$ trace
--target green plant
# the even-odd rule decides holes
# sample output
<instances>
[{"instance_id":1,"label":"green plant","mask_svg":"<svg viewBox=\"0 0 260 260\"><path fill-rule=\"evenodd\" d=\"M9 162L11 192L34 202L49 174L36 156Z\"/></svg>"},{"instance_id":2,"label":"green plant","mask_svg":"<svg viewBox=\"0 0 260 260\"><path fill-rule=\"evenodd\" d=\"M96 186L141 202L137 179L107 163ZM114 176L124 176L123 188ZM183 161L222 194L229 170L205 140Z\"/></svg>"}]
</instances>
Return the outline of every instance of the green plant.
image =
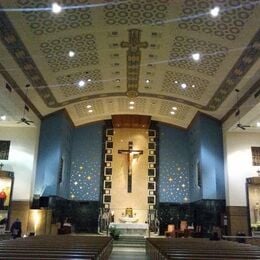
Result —
<instances>
[{"instance_id":1,"label":"green plant","mask_svg":"<svg viewBox=\"0 0 260 260\"><path fill-rule=\"evenodd\" d=\"M115 227L110 227L109 231L111 236L113 239L118 240L120 235L120 231Z\"/></svg>"}]
</instances>

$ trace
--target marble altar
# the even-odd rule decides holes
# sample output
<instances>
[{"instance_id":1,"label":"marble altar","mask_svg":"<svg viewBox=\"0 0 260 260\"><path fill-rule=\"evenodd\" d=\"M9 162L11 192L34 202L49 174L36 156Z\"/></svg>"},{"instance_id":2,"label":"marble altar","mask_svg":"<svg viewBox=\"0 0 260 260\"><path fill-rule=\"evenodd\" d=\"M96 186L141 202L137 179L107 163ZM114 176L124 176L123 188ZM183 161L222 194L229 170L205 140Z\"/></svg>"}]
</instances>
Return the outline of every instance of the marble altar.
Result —
<instances>
[{"instance_id":1,"label":"marble altar","mask_svg":"<svg viewBox=\"0 0 260 260\"><path fill-rule=\"evenodd\" d=\"M138 221L138 218L132 217L123 217L119 218L120 222L125 223L134 223Z\"/></svg>"},{"instance_id":2,"label":"marble altar","mask_svg":"<svg viewBox=\"0 0 260 260\"><path fill-rule=\"evenodd\" d=\"M125 236L132 236L130 235L137 236L148 236L148 228L149 228L148 224L144 223L110 223L109 228L118 228L116 229L120 230L120 235Z\"/></svg>"}]
</instances>

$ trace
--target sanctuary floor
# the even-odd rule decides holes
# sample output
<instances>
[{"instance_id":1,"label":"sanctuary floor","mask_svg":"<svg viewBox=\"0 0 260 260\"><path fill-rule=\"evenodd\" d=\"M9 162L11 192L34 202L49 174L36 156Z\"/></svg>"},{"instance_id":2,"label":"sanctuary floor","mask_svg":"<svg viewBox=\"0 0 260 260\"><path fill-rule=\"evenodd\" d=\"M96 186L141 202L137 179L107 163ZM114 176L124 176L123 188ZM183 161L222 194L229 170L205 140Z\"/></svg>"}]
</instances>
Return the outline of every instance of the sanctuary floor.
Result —
<instances>
[{"instance_id":1,"label":"sanctuary floor","mask_svg":"<svg viewBox=\"0 0 260 260\"><path fill-rule=\"evenodd\" d=\"M123 260L121 259L128 260L134 260L132 259L139 260L148 260L148 259L146 255L145 249L135 248L118 248L114 247L111 255L109 259L110 260Z\"/></svg>"}]
</instances>

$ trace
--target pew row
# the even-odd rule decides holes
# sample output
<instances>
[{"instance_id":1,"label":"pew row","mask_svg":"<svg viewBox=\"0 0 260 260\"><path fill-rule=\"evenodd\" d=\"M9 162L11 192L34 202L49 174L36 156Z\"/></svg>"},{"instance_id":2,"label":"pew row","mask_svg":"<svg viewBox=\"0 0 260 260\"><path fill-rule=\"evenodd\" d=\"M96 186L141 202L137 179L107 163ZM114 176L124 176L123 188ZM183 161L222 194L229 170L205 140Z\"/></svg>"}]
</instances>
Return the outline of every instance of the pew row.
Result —
<instances>
[{"instance_id":1,"label":"pew row","mask_svg":"<svg viewBox=\"0 0 260 260\"><path fill-rule=\"evenodd\" d=\"M68 235L66 236L40 236L24 238L13 240L0 241L0 259L69 259L87 259L91 260L95 259L100 260L108 260L112 250L112 240L110 237L92 236L72 236Z\"/></svg>"},{"instance_id":2,"label":"pew row","mask_svg":"<svg viewBox=\"0 0 260 260\"><path fill-rule=\"evenodd\" d=\"M234 242L226 241L210 241L207 239L195 239L191 238L187 239L180 239L158 238L146 238L146 250L148 257L152 260L181 259L202 259L200 260L209 259L253 259L260 259L260 247L251 245Z\"/></svg>"}]
</instances>

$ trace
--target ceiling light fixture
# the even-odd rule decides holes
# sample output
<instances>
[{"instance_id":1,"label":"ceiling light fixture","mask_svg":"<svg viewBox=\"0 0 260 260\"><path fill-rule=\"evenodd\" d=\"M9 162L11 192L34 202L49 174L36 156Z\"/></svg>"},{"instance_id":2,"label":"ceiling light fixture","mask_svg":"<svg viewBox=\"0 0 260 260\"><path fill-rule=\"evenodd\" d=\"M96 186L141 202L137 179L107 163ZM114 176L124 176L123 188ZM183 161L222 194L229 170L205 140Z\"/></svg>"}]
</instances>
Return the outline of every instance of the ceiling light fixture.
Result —
<instances>
[{"instance_id":1,"label":"ceiling light fixture","mask_svg":"<svg viewBox=\"0 0 260 260\"><path fill-rule=\"evenodd\" d=\"M91 82L92 80L90 78L86 81Z\"/></svg>"},{"instance_id":2,"label":"ceiling light fixture","mask_svg":"<svg viewBox=\"0 0 260 260\"><path fill-rule=\"evenodd\" d=\"M178 81L176 80L175 79L174 83L178 84Z\"/></svg>"},{"instance_id":3,"label":"ceiling light fixture","mask_svg":"<svg viewBox=\"0 0 260 260\"><path fill-rule=\"evenodd\" d=\"M256 123L257 127L260 127L260 121Z\"/></svg>"},{"instance_id":4,"label":"ceiling light fixture","mask_svg":"<svg viewBox=\"0 0 260 260\"><path fill-rule=\"evenodd\" d=\"M130 105L134 105L136 103L134 101L130 101L129 103Z\"/></svg>"},{"instance_id":5,"label":"ceiling light fixture","mask_svg":"<svg viewBox=\"0 0 260 260\"><path fill-rule=\"evenodd\" d=\"M79 88L80 87L83 87L85 85L85 81L84 80L80 80L78 83Z\"/></svg>"},{"instance_id":6,"label":"ceiling light fixture","mask_svg":"<svg viewBox=\"0 0 260 260\"><path fill-rule=\"evenodd\" d=\"M91 113L94 111L91 109L89 109L88 112Z\"/></svg>"},{"instance_id":7,"label":"ceiling light fixture","mask_svg":"<svg viewBox=\"0 0 260 260\"><path fill-rule=\"evenodd\" d=\"M194 84L190 87L195 88L195 85Z\"/></svg>"},{"instance_id":8,"label":"ceiling light fixture","mask_svg":"<svg viewBox=\"0 0 260 260\"><path fill-rule=\"evenodd\" d=\"M75 52L73 51L69 51L68 55L70 56L68 57L74 57L75 56Z\"/></svg>"},{"instance_id":9,"label":"ceiling light fixture","mask_svg":"<svg viewBox=\"0 0 260 260\"><path fill-rule=\"evenodd\" d=\"M177 110L177 107L172 107L173 110Z\"/></svg>"},{"instance_id":10,"label":"ceiling light fixture","mask_svg":"<svg viewBox=\"0 0 260 260\"><path fill-rule=\"evenodd\" d=\"M134 108L134 106L129 106L129 109L133 110Z\"/></svg>"},{"instance_id":11,"label":"ceiling light fixture","mask_svg":"<svg viewBox=\"0 0 260 260\"><path fill-rule=\"evenodd\" d=\"M169 113L173 115L177 113L175 111L171 111L171 112Z\"/></svg>"},{"instance_id":12,"label":"ceiling light fixture","mask_svg":"<svg viewBox=\"0 0 260 260\"><path fill-rule=\"evenodd\" d=\"M210 15L215 18L216 17L219 15L220 9L218 6L215 7L210 10Z\"/></svg>"},{"instance_id":13,"label":"ceiling light fixture","mask_svg":"<svg viewBox=\"0 0 260 260\"><path fill-rule=\"evenodd\" d=\"M52 12L56 14L60 13L62 9L62 7L57 3L53 3L52 6Z\"/></svg>"},{"instance_id":14,"label":"ceiling light fixture","mask_svg":"<svg viewBox=\"0 0 260 260\"><path fill-rule=\"evenodd\" d=\"M150 83L150 80L148 79L147 78L145 82L147 83Z\"/></svg>"},{"instance_id":15,"label":"ceiling light fixture","mask_svg":"<svg viewBox=\"0 0 260 260\"><path fill-rule=\"evenodd\" d=\"M195 61L199 61L201 57L200 58L200 53L193 53L192 55L192 59Z\"/></svg>"},{"instance_id":16,"label":"ceiling light fixture","mask_svg":"<svg viewBox=\"0 0 260 260\"><path fill-rule=\"evenodd\" d=\"M181 86L184 90L187 86L187 84L186 83L182 83Z\"/></svg>"},{"instance_id":17,"label":"ceiling light fixture","mask_svg":"<svg viewBox=\"0 0 260 260\"><path fill-rule=\"evenodd\" d=\"M91 105L88 105L86 106L88 109L92 107Z\"/></svg>"},{"instance_id":18,"label":"ceiling light fixture","mask_svg":"<svg viewBox=\"0 0 260 260\"><path fill-rule=\"evenodd\" d=\"M5 121L6 119L6 115L2 115L0 118L1 118L1 120Z\"/></svg>"}]
</instances>

